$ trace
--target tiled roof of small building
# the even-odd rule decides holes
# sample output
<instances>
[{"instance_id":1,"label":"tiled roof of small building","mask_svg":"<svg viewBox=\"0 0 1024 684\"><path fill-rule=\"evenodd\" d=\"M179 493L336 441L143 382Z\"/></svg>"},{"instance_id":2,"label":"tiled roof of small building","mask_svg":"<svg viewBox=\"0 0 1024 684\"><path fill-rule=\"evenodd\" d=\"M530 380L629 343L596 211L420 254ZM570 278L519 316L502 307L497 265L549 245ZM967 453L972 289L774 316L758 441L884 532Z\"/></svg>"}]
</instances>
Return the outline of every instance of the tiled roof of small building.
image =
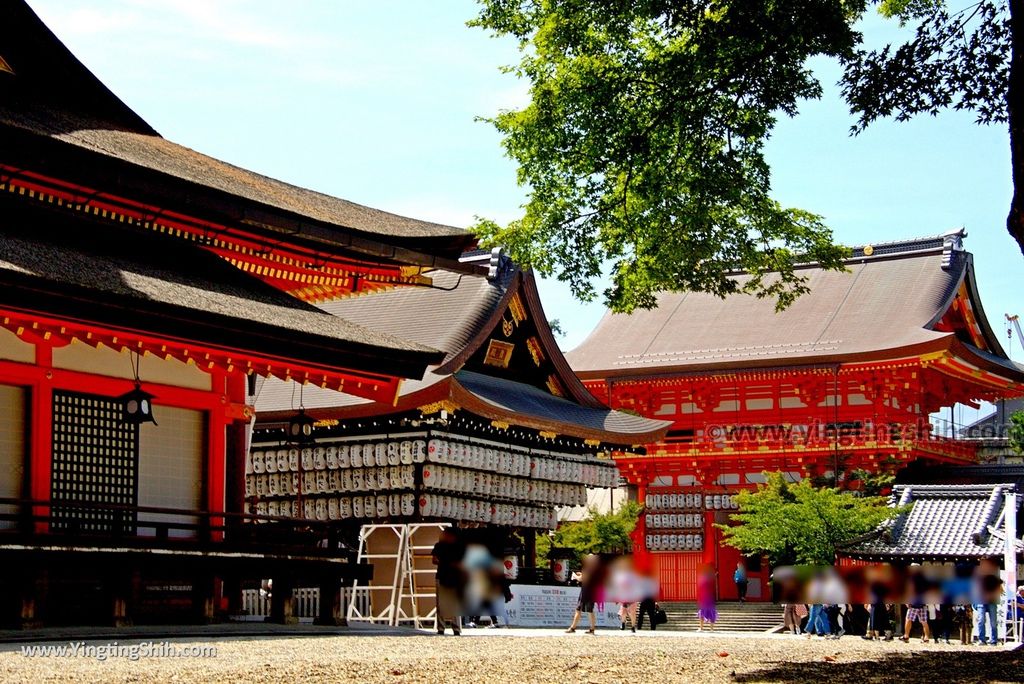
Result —
<instances>
[{"instance_id":1,"label":"tiled roof of small building","mask_svg":"<svg viewBox=\"0 0 1024 684\"><path fill-rule=\"evenodd\" d=\"M967 559L1002 555L1004 547L1003 537L994 526L1001 520L1006 494L1015 491L1015 484L996 484L992 485L898 485L894 488L893 505L910 506L908 511L901 514L878 530L839 550L841 556L866 559L899 559L910 561ZM1024 548L1018 539L1018 553Z\"/></svg>"}]
</instances>

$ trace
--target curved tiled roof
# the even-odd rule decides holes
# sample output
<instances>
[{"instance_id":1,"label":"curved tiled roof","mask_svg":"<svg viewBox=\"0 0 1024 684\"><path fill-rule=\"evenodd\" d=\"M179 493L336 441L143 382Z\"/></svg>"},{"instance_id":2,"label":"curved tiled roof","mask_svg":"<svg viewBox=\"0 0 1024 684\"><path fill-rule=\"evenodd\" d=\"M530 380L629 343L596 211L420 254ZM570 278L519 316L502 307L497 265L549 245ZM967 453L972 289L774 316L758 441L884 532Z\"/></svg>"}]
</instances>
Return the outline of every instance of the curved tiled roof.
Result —
<instances>
[{"instance_id":1,"label":"curved tiled roof","mask_svg":"<svg viewBox=\"0 0 1024 684\"><path fill-rule=\"evenodd\" d=\"M222 194L236 202L251 202L254 210L283 212L281 219L306 219L386 240L432 245L438 250L456 255L475 241L468 232L458 228L397 215L296 186L227 163L165 139L119 99L64 46L22 0L6 0L0 4L0 48L13 73L0 73L0 133L28 135L35 150L40 139L60 150L77 153L72 168L109 163L128 166L128 177L152 172L161 183L171 180L188 183L190 207L211 190L211 202L224 200ZM13 138L5 144L12 149L16 145ZM55 162L47 155L47 163Z\"/></svg>"},{"instance_id":2,"label":"curved tiled roof","mask_svg":"<svg viewBox=\"0 0 1024 684\"><path fill-rule=\"evenodd\" d=\"M431 271L430 276L434 287L403 287L362 296L344 298L320 304L324 311L362 326L430 347L445 353L444 362L431 367L420 380L404 381L401 394L405 396L421 391L445 379L448 374L433 372L441 365L463 350L490 317L503 296L513 273L508 271L497 281L457 274L445 271ZM269 379L261 385L256 404L257 413L264 413L292 409L295 401L292 383L275 379ZM311 409L324 409L350 407L365 404L360 398L314 387L305 387L303 398L304 407Z\"/></svg>"},{"instance_id":3,"label":"curved tiled roof","mask_svg":"<svg viewBox=\"0 0 1024 684\"><path fill-rule=\"evenodd\" d=\"M454 376L459 385L478 399L502 413L571 425L593 433L612 433L622 435L635 435L637 443L652 441L668 423L605 408L595 408L581 405L563 398L556 397L534 386L468 371L460 371Z\"/></svg>"},{"instance_id":4,"label":"curved tiled roof","mask_svg":"<svg viewBox=\"0 0 1024 684\"><path fill-rule=\"evenodd\" d=\"M810 290L782 312L776 312L773 300L740 293L721 298L705 293L662 293L655 308L626 314L607 313L589 337L565 356L581 378L736 367L763 367L873 358L886 354L934 350L953 344L956 335L931 329L949 306L960 285L967 279L973 294L972 257L959 246L963 231L929 239L923 238L855 250L843 273L811 265L799 269ZM1018 373L1022 370L1007 359L984 321L979 301L973 304L995 354L974 350L982 359ZM750 277L739 273L733 277L742 284Z\"/></svg>"},{"instance_id":5,"label":"curved tiled roof","mask_svg":"<svg viewBox=\"0 0 1024 684\"><path fill-rule=\"evenodd\" d=\"M995 527L1003 512L1006 493L1015 491L1015 484L973 485L921 485L908 484L894 486L893 503L911 506L908 512L902 514L878 531L842 549L840 554L857 558L879 558L898 557L902 560L937 560L974 559L1002 555L1005 543ZM1024 548L1018 541L1018 552Z\"/></svg>"},{"instance_id":6,"label":"curved tiled roof","mask_svg":"<svg viewBox=\"0 0 1024 684\"><path fill-rule=\"evenodd\" d=\"M528 427L620 444L648 442L659 438L670 424L611 410L586 393L586 402L573 395L563 399L528 383L462 370L465 360L483 344L512 293L519 292L532 318L539 326L547 325L529 275L506 262L494 280L440 271L431 271L432 287L406 287L323 303L322 309L360 325L395 335L445 352L445 361L428 369L422 380L404 381L396 407L385 407L331 391L307 386L303 391L302 404L315 418L341 418L411 410L433 401L450 400L492 420L513 421ZM294 385L270 378L261 385L256 402L257 415L271 421L296 409ZM580 383L567 368L557 371L569 390ZM553 364L562 360L556 344L546 350Z\"/></svg>"},{"instance_id":7,"label":"curved tiled roof","mask_svg":"<svg viewBox=\"0 0 1024 684\"><path fill-rule=\"evenodd\" d=\"M417 374L440 355L437 350L327 314L247 275L211 253L169 240L127 232L102 241L73 224L59 229L54 219L31 211L22 222L8 215L10 225L0 231L0 280L3 284L0 300L9 305L41 305L44 300L52 303L47 312L81 318L83 307L92 306L96 315L105 317L107 309L123 312L110 323L127 324L123 311L130 311L132 325L147 316L154 316L154 331L179 336L185 326L206 326L204 335L234 336L234 347L247 350L258 334L265 344L274 344L276 354L293 354L299 343L321 349L318 356L330 355L348 366L387 373L389 357L397 375ZM412 361L418 372L399 367L401 357ZM198 336L197 341L212 341Z\"/></svg>"},{"instance_id":8,"label":"curved tiled roof","mask_svg":"<svg viewBox=\"0 0 1024 684\"><path fill-rule=\"evenodd\" d=\"M515 273L507 269L497 281L439 270L430 272L432 287L401 287L365 296L343 298L321 304L321 308L327 312L370 328L397 335L442 351L446 352L445 362L461 351L475 336L497 307Z\"/></svg>"}]
</instances>

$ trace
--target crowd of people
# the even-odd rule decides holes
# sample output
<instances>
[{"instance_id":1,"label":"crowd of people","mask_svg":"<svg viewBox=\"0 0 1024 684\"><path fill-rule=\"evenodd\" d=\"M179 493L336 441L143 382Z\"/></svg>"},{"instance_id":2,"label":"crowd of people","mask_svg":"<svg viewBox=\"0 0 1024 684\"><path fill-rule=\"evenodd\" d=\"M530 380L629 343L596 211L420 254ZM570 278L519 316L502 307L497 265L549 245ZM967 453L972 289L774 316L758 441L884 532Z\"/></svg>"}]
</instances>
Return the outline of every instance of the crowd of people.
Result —
<instances>
[{"instance_id":1,"label":"crowd of people","mask_svg":"<svg viewBox=\"0 0 1024 684\"><path fill-rule=\"evenodd\" d=\"M952 568L911 566L905 570L882 565L841 568L779 567L772 573L773 598L782 605L784 632L809 638L839 639L848 634L871 640L907 642L918 634L923 642L997 645L1000 640L1000 625L1008 616L1002 614L1004 590L997 563L987 559L976 565L961 564ZM505 604L512 599L509 576L494 550L451 529L444 530L432 553L436 569L437 631L443 635L449 627L458 636L463 625L476 627L481 615L490 615L490 627L510 626ZM636 568L630 556L591 555L584 557L581 568L571 579L581 587L575 612L566 633L574 633L586 615L588 634L596 634L596 607L606 603L619 604L620 629L636 632L647 621L652 631L667 618L656 602L659 587L650 569ZM713 630L718 619L716 603L717 577L714 568L706 564L697 571L696 584L698 631ZM740 562L732 575L740 602L745 600L748 581L745 567ZM1014 594L1018 613L1024 619L1024 584Z\"/></svg>"},{"instance_id":2,"label":"crowd of people","mask_svg":"<svg viewBox=\"0 0 1024 684\"><path fill-rule=\"evenodd\" d=\"M574 575L573 580L580 585L580 593L573 619L565 633L575 633L584 614L588 620L587 634L596 634L596 606L606 602L617 603L621 630L628 628L634 633L643 626L645 615L652 631L665 621L665 614L657 605L658 585L652 575L633 566L632 559L627 556L604 556L593 554L584 558L580 572Z\"/></svg>"},{"instance_id":3,"label":"crowd of people","mask_svg":"<svg viewBox=\"0 0 1024 684\"><path fill-rule=\"evenodd\" d=\"M802 581L792 569L777 569L774 577L782 594L784 629L787 633L825 639L838 639L848 633L861 635L862 639L909 642L918 633L922 642L998 645L1000 638L1000 622L1011 617L1003 614L1004 590L997 564L983 560L978 566L960 565L950 571L927 571L913 564L905 574L896 574L886 566L872 566L843 577L833 568L816 569L808 581ZM1018 614L1024 617L1024 586L1018 588L1015 597Z\"/></svg>"},{"instance_id":4,"label":"crowd of people","mask_svg":"<svg viewBox=\"0 0 1024 684\"><path fill-rule=\"evenodd\" d=\"M441 532L439 540L432 549L432 561L436 568L435 581L436 601L436 633L443 635L449 627L455 636L460 636L463 625L475 628L482 615L490 615L490 627L509 626L509 620L505 604L512 599L510 580L506 575L504 566L493 548L472 539L468 539L455 528L446 528Z\"/></svg>"}]
</instances>

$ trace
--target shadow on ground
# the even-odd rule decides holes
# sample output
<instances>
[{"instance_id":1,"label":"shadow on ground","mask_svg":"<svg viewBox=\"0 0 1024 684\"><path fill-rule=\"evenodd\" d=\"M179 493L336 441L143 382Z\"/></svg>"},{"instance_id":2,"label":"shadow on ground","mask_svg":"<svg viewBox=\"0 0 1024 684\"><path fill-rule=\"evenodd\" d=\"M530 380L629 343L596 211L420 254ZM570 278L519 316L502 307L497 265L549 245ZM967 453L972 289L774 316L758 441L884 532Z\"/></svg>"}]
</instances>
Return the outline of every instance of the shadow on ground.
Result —
<instances>
[{"instance_id":1,"label":"shadow on ground","mask_svg":"<svg viewBox=\"0 0 1024 684\"><path fill-rule=\"evenodd\" d=\"M977 651L963 652L919 651L886 655L876 660L845 660L841 652L835 656L835 661L781 662L733 676L733 680L739 682L803 682L819 681L842 682L1024 682L1024 650L1006 651L1001 649L978 647Z\"/></svg>"}]
</instances>

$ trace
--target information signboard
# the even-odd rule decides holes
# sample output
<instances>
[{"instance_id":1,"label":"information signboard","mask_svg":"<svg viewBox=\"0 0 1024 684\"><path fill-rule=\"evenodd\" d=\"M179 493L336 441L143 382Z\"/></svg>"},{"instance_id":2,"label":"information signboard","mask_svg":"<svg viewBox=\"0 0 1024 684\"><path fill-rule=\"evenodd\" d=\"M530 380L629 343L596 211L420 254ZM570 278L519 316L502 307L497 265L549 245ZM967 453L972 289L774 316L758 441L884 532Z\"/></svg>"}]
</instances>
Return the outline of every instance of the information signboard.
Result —
<instances>
[{"instance_id":1,"label":"information signboard","mask_svg":"<svg viewBox=\"0 0 1024 684\"><path fill-rule=\"evenodd\" d=\"M581 588L570 586L531 585L514 584L510 588L513 598L506 605L511 626L528 627L556 627L567 628L572 621ZM598 626L619 628L620 624L618 616L618 604L610 602L595 608ZM582 616L579 628L584 630L588 628L587 616Z\"/></svg>"}]
</instances>

